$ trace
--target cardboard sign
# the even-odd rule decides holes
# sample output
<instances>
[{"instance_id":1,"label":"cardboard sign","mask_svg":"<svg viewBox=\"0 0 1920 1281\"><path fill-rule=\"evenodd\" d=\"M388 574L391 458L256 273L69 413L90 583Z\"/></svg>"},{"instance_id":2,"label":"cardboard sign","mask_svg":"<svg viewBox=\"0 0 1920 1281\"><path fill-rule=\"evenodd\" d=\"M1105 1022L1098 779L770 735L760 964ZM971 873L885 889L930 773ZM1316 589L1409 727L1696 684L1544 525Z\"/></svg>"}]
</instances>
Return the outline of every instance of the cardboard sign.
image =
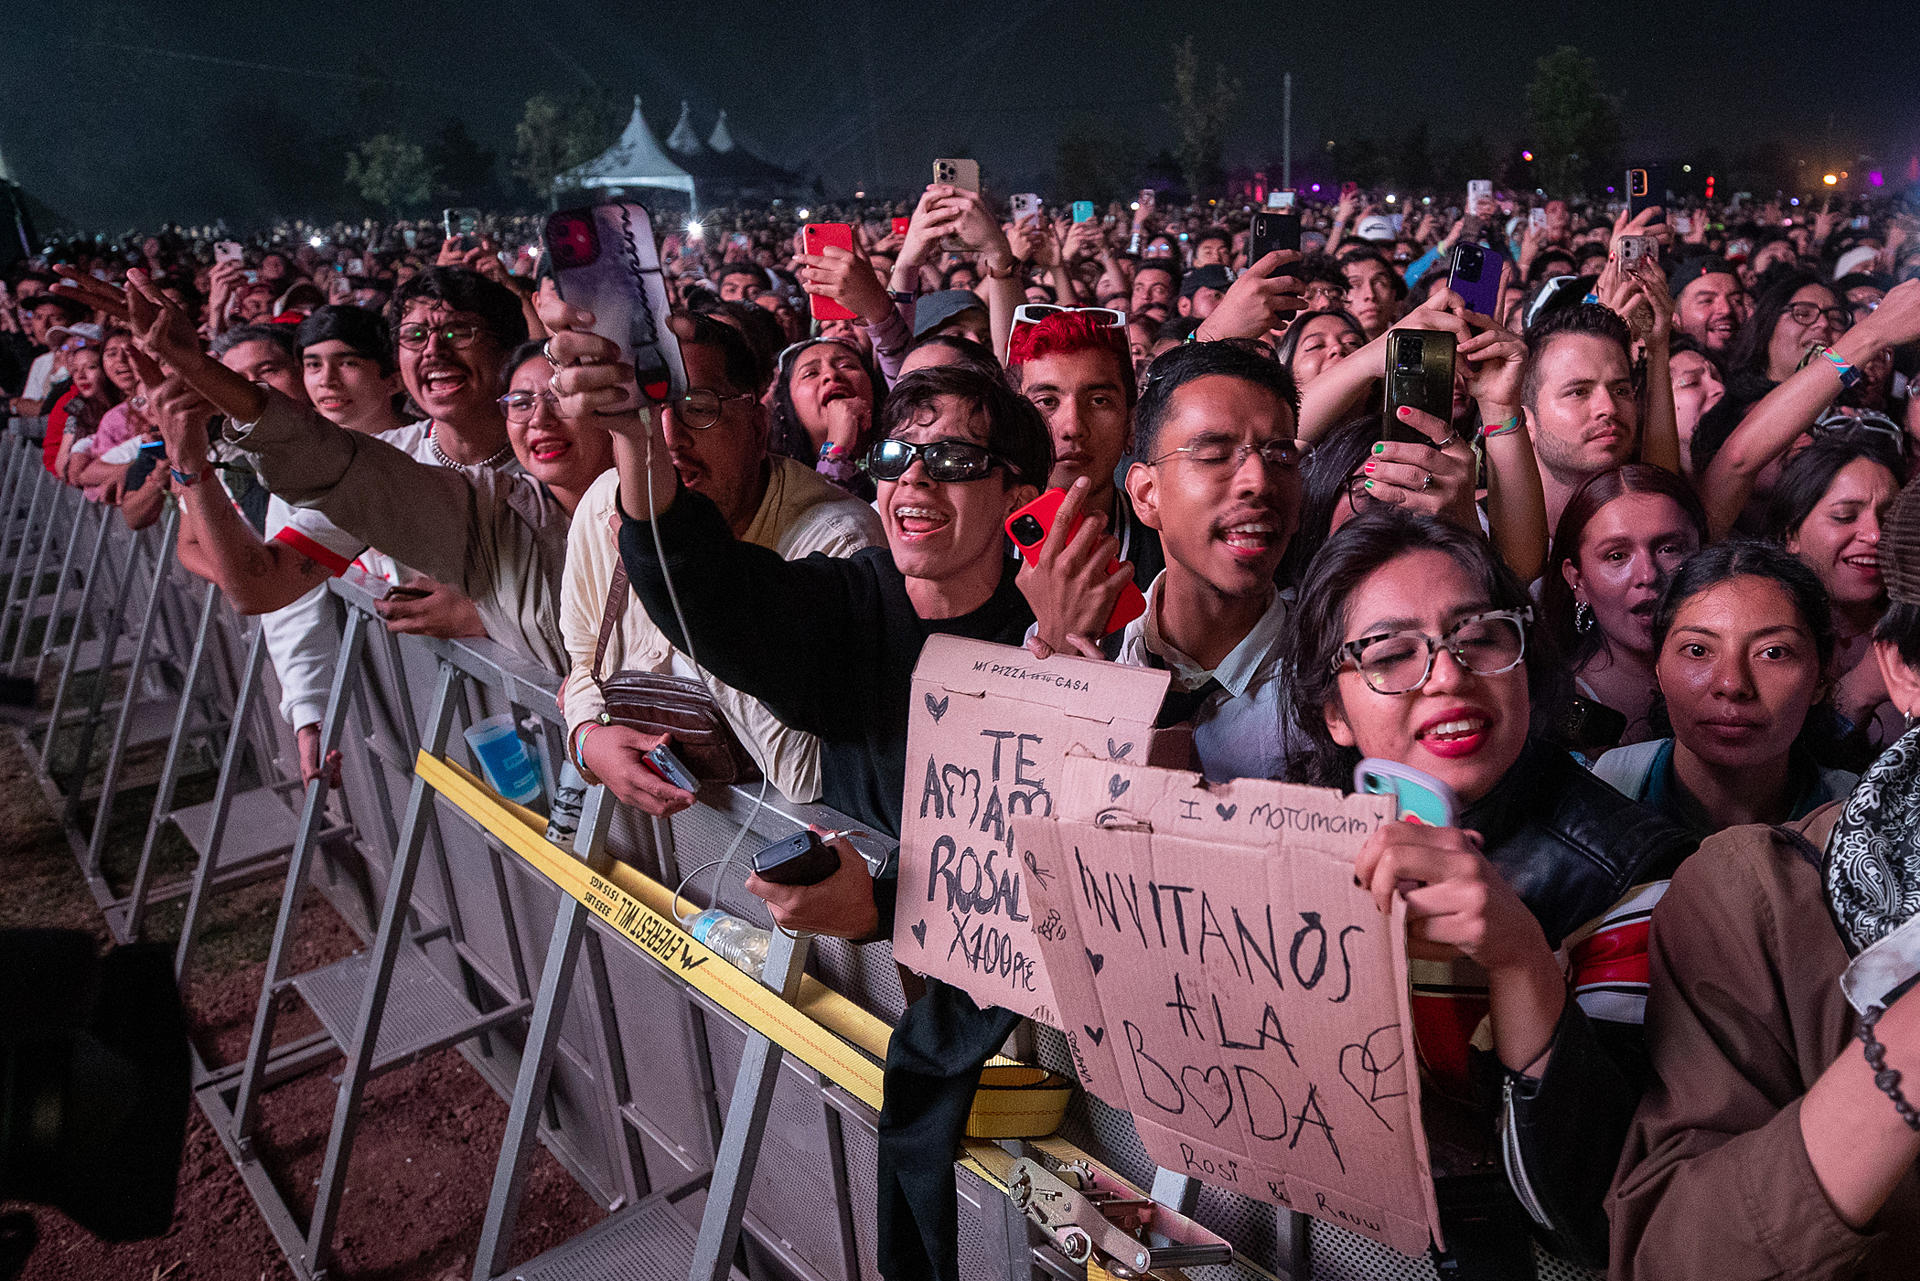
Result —
<instances>
[{"instance_id":1,"label":"cardboard sign","mask_svg":"<svg viewBox=\"0 0 1920 1281\"><path fill-rule=\"evenodd\" d=\"M1387 918L1352 880L1355 855L1369 833L1392 816L1388 800L1256 780L1208 786L1195 774L1075 756L1060 773L1054 819L1021 828L1035 915L1061 926L1040 932L1041 950L1083 1086L1131 1113L1149 1156L1165 1168L1359 1232L1407 1254L1422 1254L1438 1232L1409 1012L1403 905Z\"/></svg>"},{"instance_id":2,"label":"cardboard sign","mask_svg":"<svg viewBox=\"0 0 1920 1281\"><path fill-rule=\"evenodd\" d=\"M962 988L983 1005L996 1005L1057 1025L1053 990L1039 953L1027 871L1016 832L1055 813L1060 771L1070 748L1078 744L1096 756L1144 761L1154 720L1170 679L1168 672L1070 657L1037 660L1022 649L940 634L928 639L915 670L910 710L893 957L910 968Z\"/></svg>"}]
</instances>

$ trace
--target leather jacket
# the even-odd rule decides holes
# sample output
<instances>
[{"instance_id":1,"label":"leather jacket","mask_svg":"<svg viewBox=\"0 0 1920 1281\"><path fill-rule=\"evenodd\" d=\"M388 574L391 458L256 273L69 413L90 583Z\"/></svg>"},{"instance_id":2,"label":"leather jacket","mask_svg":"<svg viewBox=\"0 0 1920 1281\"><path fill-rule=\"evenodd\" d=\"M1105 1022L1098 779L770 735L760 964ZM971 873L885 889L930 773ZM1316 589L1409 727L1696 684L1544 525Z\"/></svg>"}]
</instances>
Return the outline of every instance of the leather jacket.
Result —
<instances>
[{"instance_id":1,"label":"leather jacket","mask_svg":"<svg viewBox=\"0 0 1920 1281\"><path fill-rule=\"evenodd\" d=\"M1569 996L1556 1031L1548 1066L1537 1081L1504 1070L1491 1053L1482 1057L1482 1096L1494 1112L1511 1205L1493 1215L1531 1224L1549 1251L1592 1267L1605 1267L1608 1228L1602 1206L1647 1074L1641 1026L1592 1018ZM1630 800L1587 771L1563 749L1533 740L1497 786L1462 815L1461 825L1484 835L1486 854L1535 914L1551 948L1599 917L1637 885L1666 879L1694 846L1694 839L1664 817ZM1504 1270L1462 1270L1461 1275L1496 1275Z\"/></svg>"}]
</instances>

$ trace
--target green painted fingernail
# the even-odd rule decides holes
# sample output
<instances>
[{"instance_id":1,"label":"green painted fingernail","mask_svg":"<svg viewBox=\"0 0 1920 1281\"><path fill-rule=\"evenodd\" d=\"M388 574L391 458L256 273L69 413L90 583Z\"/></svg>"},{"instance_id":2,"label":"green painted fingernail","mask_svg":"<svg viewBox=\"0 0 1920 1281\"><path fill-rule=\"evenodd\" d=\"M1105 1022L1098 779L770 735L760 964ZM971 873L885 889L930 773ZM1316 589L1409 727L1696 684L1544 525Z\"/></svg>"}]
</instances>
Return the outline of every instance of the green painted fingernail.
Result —
<instances>
[{"instance_id":1,"label":"green painted fingernail","mask_svg":"<svg viewBox=\"0 0 1920 1281\"><path fill-rule=\"evenodd\" d=\"M1371 479L1369 479L1364 482L1364 488L1369 491L1373 490L1375 482Z\"/></svg>"},{"instance_id":2,"label":"green painted fingernail","mask_svg":"<svg viewBox=\"0 0 1920 1281\"><path fill-rule=\"evenodd\" d=\"M1373 445L1372 450L1373 454L1383 454L1385 446L1383 442L1378 442Z\"/></svg>"}]
</instances>

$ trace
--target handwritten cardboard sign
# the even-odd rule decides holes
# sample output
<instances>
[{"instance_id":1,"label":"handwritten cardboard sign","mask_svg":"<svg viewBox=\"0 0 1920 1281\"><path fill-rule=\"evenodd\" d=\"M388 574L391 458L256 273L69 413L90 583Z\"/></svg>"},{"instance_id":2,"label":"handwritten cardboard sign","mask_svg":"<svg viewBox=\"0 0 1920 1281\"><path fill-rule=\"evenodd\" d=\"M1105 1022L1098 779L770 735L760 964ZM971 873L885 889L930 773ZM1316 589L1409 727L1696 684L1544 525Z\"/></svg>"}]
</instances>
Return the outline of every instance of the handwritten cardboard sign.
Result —
<instances>
[{"instance_id":1,"label":"handwritten cardboard sign","mask_svg":"<svg viewBox=\"0 0 1920 1281\"><path fill-rule=\"evenodd\" d=\"M930 637L915 669L910 710L894 950L897 962L961 988L980 1002L1057 1024L1053 991L1037 947L1036 928L1048 923L1030 910L1028 876L1016 831L1056 812L1060 768L1074 745L1115 760L1145 760L1152 724L1170 679L1167 672L1070 657L1036 660L1022 649L951 636Z\"/></svg>"},{"instance_id":2,"label":"handwritten cardboard sign","mask_svg":"<svg viewBox=\"0 0 1920 1281\"><path fill-rule=\"evenodd\" d=\"M1132 1114L1148 1154L1162 1167L1356 1231L1411 1255L1425 1252L1437 1223L1409 1019L1403 906L1386 918L1353 882L1354 856L1368 833L1392 816L1383 799L1256 780L1209 786L1192 773L1075 756L1060 771L1053 819L1022 827L1035 915L1062 925L1040 935L1041 949L1082 1085Z\"/></svg>"}]
</instances>

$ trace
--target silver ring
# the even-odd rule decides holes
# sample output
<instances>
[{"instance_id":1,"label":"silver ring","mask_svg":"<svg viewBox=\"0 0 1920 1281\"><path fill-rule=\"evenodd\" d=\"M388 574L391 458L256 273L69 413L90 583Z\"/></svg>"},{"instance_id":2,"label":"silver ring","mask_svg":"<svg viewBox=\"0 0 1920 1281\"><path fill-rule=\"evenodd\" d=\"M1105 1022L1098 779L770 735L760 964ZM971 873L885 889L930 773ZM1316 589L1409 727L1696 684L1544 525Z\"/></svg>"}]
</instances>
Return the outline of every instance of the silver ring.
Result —
<instances>
[{"instance_id":1,"label":"silver ring","mask_svg":"<svg viewBox=\"0 0 1920 1281\"><path fill-rule=\"evenodd\" d=\"M560 362L554 355L551 349L551 336L542 344L542 353L544 357L550 365L559 366Z\"/></svg>"},{"instance_id":2,"label":"silver ring","mask_svg":"<svg viewBox=\"0 0 1920 1281\"><path fill-rule=\"evenodd\" d=\"M1434 483L1434 475L1430 471L1425 473L1424 479L1420 492L1426 492Z\"/></svg>"},{"instance_id":3,"label":"silver ring","mask_svg":"<svg viewBox=\"0 0 1920 1281\"><path fill-rule=\"evenodd\" d=\"M136 394L129 402L132 409L136 411L144 411L148 406L148 398L143 394Z\"/></svg>"}]
</instances>

